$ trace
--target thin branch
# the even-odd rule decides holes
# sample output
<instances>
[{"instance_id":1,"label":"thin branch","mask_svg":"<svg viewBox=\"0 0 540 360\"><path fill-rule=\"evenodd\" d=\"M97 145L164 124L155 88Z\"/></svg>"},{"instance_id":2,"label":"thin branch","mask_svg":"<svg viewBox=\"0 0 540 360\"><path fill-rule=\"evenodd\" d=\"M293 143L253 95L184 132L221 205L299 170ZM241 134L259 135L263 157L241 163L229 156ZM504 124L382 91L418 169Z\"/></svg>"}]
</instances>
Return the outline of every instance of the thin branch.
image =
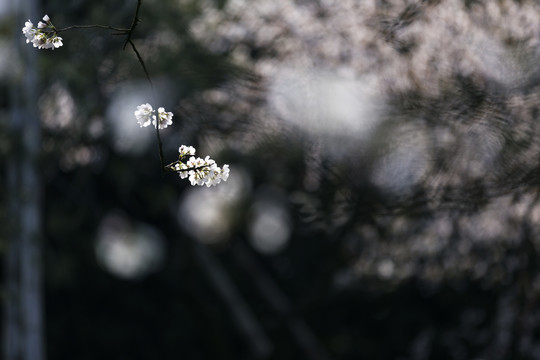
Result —
<instances>
[{"instance_id":1,"label":"thin branch","mask_svg":"<svg viewBox=\"0 0 540 360\"><path fill-rule=\"evenodd\" d=\"M138 60L142 67L146 77L152 89L152 93L154 93L154 89L153 84L148 71L144 62L140 54L132 40L131 41L132 34L134 30L140 21L139 17L139 13L142 2L142 0L138 0L136 10L133 19L132 23L127 33L127 37L123 47L124 51L128 43L130 44L133 50L136 55ZM164 159L161 137L160 137L158 120L156 120L156 135L158 143L161 173L165 172Z\"/></svg>"},{"instance_id":2,"label":"thin branch","mask_svg":"<svg viewBox=\"0 0 540 360\"><path fill-rule=\"evenodd\" d=\"M73 25L68 27L60 29L55 29L55 32L58 33L74 29L81 29L96 28L110 30L118 31L117 35L120 35L129 34L129 33L131 29L127 28L119 28L110 26L102 25Z\"/></svg>"},{"instance_id":3,"label":"thin branch","mask_svg":"<svg viewBox=\"0 0 540 360\"><path fill-rule=\"evenodd\" d=\"M146 77L152 89L152 93L154 93L154 89L153 84L145 64L141 56L132 40L128 40L129 45L130 44L138 59L138 60L142 67ZM163 151L162 148L162 144L159 132L158 120L156 120L156 134L158 142L160 162L161 171L163 172L165 171Z\"/></svg>"},{"instance_id":4,"label":"thin branch","mask_svg":"<svg viewBox=\"0 0 540 360\"><path fill-rule=\"evenodd\" d=\"M165 171L164 163L164 159L162 147L162 144L159 131L159 119L157 119L156 122L156 134L158 142L159 152L160 162L161 172L164 173Z\"/></svg>"},{"instance_id":5,"label":"thin branch","mask_svg":"<svg viewBox=\"0 0 540 360\"><path fill-rule=\"evenodd\" d=\"M182 169L178 170L173 166L181 162L177 161L164 166L164 170L167 170L173 172L182 172L186 171L187 172L192 170L197 171L199 170L210 169L211 166L209 165L205 165L193 167Z\"/></svg>"},{"instance_id":6,"label":"thin branch","mask_svg":"<svg viewBox=\"0 0 540 360\"><path fill-rule=\"evenodd\" d=\"M145 75L152 89L152 93L154 93L154 87L148 71L144 62L140 54L132 40L131 40L133 32L140 21L139 16L139 12L142 4L142 0L137 0L137 4L135 13L133 17L132 23L129 28L121 28L104 25L74 25L56 30L53 26L53 32L58 33L74 29L85 29L94 28L118 31L112 35L127 35L123 47L124 51L128 43L130 44L137 58L143 69ZM161 171L165 172L164 159L161 138L160 139L159 127L156 122L156 134L158 142Z\"/></svg>"},{"instance_id":7,"label":"thin branch","mask_svg":"<svg viewBox=\"0 0 540 360\"><path fill-rule=\"evenodd\" d=\"M143 60L135 45L132 40L128 40L128 41L136 55L142 67L146 77L150 84L153 90L153 84L150 77L149 72L148 72Z\"/></svg>"},{"instance_id":8,"label":"thin branch","mask_svg":"<svg viewBox=\"0 0 540 360\"><path fill-rule=\"evenodd\" d=\"M140 20L138 16L139 12L142 2L142 0L138 0L136 9L134 17L131 25L129 31L128 31L126 40L123 47L124 50L128 43L132 44L131 39L132 34L135 28L138 24Z\"/></svg>"}]
</instances>

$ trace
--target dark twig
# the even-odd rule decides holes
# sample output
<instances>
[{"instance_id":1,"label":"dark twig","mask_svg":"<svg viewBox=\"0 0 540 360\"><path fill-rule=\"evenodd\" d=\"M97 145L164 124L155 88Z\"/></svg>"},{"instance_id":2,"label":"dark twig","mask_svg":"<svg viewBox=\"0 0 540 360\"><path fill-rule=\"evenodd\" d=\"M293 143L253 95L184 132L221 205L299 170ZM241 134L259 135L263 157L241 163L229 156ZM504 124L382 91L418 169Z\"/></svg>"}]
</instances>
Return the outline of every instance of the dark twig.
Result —
<instances>
[{"instance_id":1,"label":"dark twig","mask_svg":"<svg viewBox=\"0 0 540 360\"><path fill-rule=\"evenodd\" d=\"M209 165L204 165L195 167L191 167L179 170L176 169L174 165L178 164L180 162L178 161L177 161L164 166L164 170L175 172L181 172L194 170L195 171L207 169L208 169L209 171L210 167Z\"/></svg>"},{"instance_id":2,"label":"dark twig","mask_svg":"<svg viewBox=\"0 0 540 360\"><path fill-rule=\"evenodd\" d=\"M152 82L148 71L141 56L132 40L128 40L128 41L136 55L142 67L146 77L153 89L153 84Z\"/></svg>"},{"instance_id":3,"label":"dark twig","mask_svg":"<svg viewBox=\"0 0 540 360\"><path fill-rule=\"evenodd\" d=\"M138 59L138 60L142 67L146 77L152 89L152 93L154 94L154 89L153 84L148 71L144 62L140 54L135 45L131 39L134 30L140 21L139 17L139 13L142 2L142 0L138 0L136 10L133 19L132 23L127 33L127 37L123 47L124 51L128 43L130 44ZM159 131L159 119L156 119L156 135L158 142L159 153L160 161L160 166L162 173L165 171L163 151L162 148L162 143Z\"/></svg>"},{"instance_id":4,"label":"dark twig","mask_svg":"<svg viewBox=\"0 0 540 360\"><path fill-rule=\"evenodd\" d=\"M162 148L162 144L159 131L159 119L156 119L156 134L158 142L159 151L160 163L160 167L163 174L165 172L163 151Z\"/></svg>"},{"instance_id":5,"label":"dark twig","mask_svg":"<svg viewBox=\"0 0 540 360\"><path fill-rule=\"evenodd\" d=\"M129 34L129 33L131 29L125 28L119 28L110 26L102 25L74 25L60 29L53 30L57 33L74 29L79 29L96 28L110 30L118 31L119 32L114 35L120 35Z\"/></svg>"},{"instance_id":6,"label":"dark twig","mask_svg":"<svg viewBox=\"0 0 540 360\"><path fill-rule=\"evenodd\" d=\"M136 9L134 17L131 25L129 31L128 31L126 40L123 47L124 50L128 43L131 43L133 47L133 45L131 42L131 37L133 32L135 28L138 24L140 20L138 16L139 12L142 2L142 0L138 0Z\"/></svg>"},{"instance_id":7,"label":"dark twig","mask_svg":"<svg viewBox=\"0 0 540 360\"><path fill-rule=\"evenodd\" d=\"M144 62L133 41L129 39L126 41L130 44L138 59L138 60L142 67L146 77L152 89L152 93L154 94L154 89L153 84L148 71ZM162 144L159 131L159 119L156 119L156 134L158 142L160 162L161 171L163 172L165 171L163 151L162 148Z\"/></svg>"},{"instance_id":8,"label":"dark twig","mask_svg":"<svg viewBox=\"0 0 540 360\"><path fill-rule=\"evenodd\" d=\"M58 33L69 30L76 29L82 29L95 28L118 31L112 35L126 35L126 39L123 47L124 51L128 43L130 44L137 58L143 69L145 75L152 89L152 93L154 94L154 89L152 81L146 66L140 54L132 40L132 35L136 27L140 21L139 16L139 12L142 4L142 0L137 0L137 5L130 28L121 28L103 25L75 25L60 29L53 28L54 33ZM159 119L156 119L156 134L158 142L160 162L162 172L165 171L163 156L162 144L159 131Z\"/></svg>"}]
</instances>

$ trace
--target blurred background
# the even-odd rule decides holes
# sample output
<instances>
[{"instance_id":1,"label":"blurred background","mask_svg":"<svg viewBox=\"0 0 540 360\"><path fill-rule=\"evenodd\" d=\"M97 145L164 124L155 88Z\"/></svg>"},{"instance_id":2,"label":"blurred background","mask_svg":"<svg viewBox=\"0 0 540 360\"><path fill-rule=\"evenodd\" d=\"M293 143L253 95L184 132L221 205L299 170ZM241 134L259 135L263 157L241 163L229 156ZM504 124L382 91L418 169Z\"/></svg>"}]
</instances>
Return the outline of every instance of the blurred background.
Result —
<instances>
[{"instance_id":1,"label":"blurred background","mask_svg":"<svg viewBox=\"0 0 540 360\"><path fill-rule=\"evenodd\" d=\"M47 13L58 28L87 24L130 27L137 1L34 0L0 1L0 5L0 238L3 357L7 360L138 359L540 359L540 195L539 190L540 6L536 0L142 0L139 23L132 38L146 64L155 89L154 94L133 51L123 48L125 38L100 29L63 31L64 46L53 51L33 49L20 32L27 18L36 23ZM196 146L198 155L231 165L229 181L212 188L193 187L173 173L161 175L155 131L138 126L133 113L137 105L148 102L174 112L173 125L161 132L166 163L176 161L180 144Z\"/></svg>"}]
</instances>

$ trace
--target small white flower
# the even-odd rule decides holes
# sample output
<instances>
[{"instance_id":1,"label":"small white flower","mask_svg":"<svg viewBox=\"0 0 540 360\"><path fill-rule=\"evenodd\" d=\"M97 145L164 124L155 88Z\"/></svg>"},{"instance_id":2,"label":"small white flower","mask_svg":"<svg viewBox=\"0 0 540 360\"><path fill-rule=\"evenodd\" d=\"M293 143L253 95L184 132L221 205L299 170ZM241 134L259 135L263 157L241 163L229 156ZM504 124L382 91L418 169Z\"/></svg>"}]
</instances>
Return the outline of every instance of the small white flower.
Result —
<instances>
[{"instance_id":1,"label":"small white flower","mask_svg":"<svg viewBox=\"0 0 540 360\"><path fill-rule=\"evenodd\" d=\"M192 186L198 185L199 186L205 185L204 184L205 182L204 177L205 179L205 175L202 171L198 170L196 171L191 171L190 173L189 180Z\"/></svg>"},{"instance_id":2,"label":"small white flower","mask_svg":"<svg viewBox=\"0 0 540 360\"><path fill-rule=\"evenodd\" d=\"M165 129L167 126L172 124L172 119L173 115L172 112L166 112L164 108L160 107L159 109L158 107L158 113L157 118L154 114L152 123L155 127L156 125L157 119L159 119L159 126L158 124L159 129Z\"/></svg>"},{"instance_id":3,"label":"small white flower","mask_svg":"<svg viewBox=\"0 0 540 360\"><path fill-rule=\"evenodd\" d=\"M199 167L204 165L204 161L203 159L199 157L196 158L193 156L188 160L187 165L190 168L194 168Z\"/></svg>"},{"instance_id":4,"label":"small white flower","mask_svg":"<svg viewBox=\"0 0 540 360\"><path fill-rule=\"evenodd\" d=\"M38 28L41 29L46 28L48 25L47 24L40 21L38 24Z\"/></svg>"},{"instance_id":5,"label":"small white flower","mask_svg":"<svg viewBox=\"0 0 540 360\"><path fill-rule=\"evenodd\" d=\"M189 171L186 171L188 168L186 164L179 162L174 165L175 171L177 171L180 177L183 179L189 176Z\"/></svg>"},{"instance_id":6,"label":"small white flower","mask_svg":"<svg viewBox=\"0 0 540 360\"><path fill-rule=\"evenodd\" d=\"M138 106L136 112L135 110L134 114L140 126L141 127L145 127L150 125L152 117L152 114L154 111L152 107L149 103L145 103L147 104L142 104Z\"/></svg>"},{"instance_id":7,"label":"small white flower","mask_svg":"<svg viewBox=\"0 0 540 360\"><path fill-rule=\"evenodd\" d=\"M221 174L221 179L226 182L229 176L230 171L229 166L228 164L225 164L222 169Z\"/></svg>"},{"instance_id":8,"label":"small white flower","mask_svg":"<svg viewBox=\"0 0 540 360\"><path fill-rule=\"evenodd\" d=\"M29 19L26 23L25 21L25 27L22 28L22 31L26 38L26 41L27 43L32 42L37 31L34 27L32 22Z\"/></svg>"},{"instance_id":9,"label":"small white flower","mask_svg":"<svg viewBox=\"0 0 540 360\"><path fill-rule=\"evenodd\" d=\"M63 45L62 38L58 36L55 36L52 40L51 42L54 47L53 48L54 51L54 48L58 48L62 46Z\"/></svg>"},{"instance_id":10,"label":"small white flower","mask_svg":"<svg viewBox=\"0 0 540 360\"><path fill-rule=\"evenodd\" d=\"M53 49L55 48L51 38L47 38L44 44L37 48L44 49Z\"/></svg>"},{"instance_id":11,"label":"small white flower","mask_svg":"<svg viewBox=\"0 0 540 360\"><path fill-rule=\"evenodd\" d=\"M207 166L214 165L215 165L215 161L208 156L206 156L206 158L202 161L204 161L204 165L209 165Z\"/></svg>"},{"instance_id":12,"label":"small white flower","mask_svg":"<svg viewBox=\"0 0 540 360\"><path fill-rule=\"evenodd\" d=\"M50 20L49 16L47 15L46 14L43 18L43 19L45 22L49 22Z\"/></svg>"},{"instance_id":13,"label":"small white flower","mask_svg":"<svg viewBox=\"0 0 540 360\"><path fill-rule=\"evenodd\" d=\"M33 30L34 27L32 22L29 20L25 22L25 26L22 29L23 34L25 34L25 35L29 32Z\"/></svg>"},{"instance_id":14,"label":"small white flower","mask_svg":"<svg viewBox=\"0 0 540 360\"><path fill-rule=\"evenodd\" d=\"M39 49L46 48L47 41L47 37L45 34L41 33L36 33L32 40L33 46L38 48Z\"/></svg>"},{"instance_id":15,"label":"small white flower","mask_svg":"<svg viewBox=\"0 0 540 360\"><path fill-rule=\"evenodd\" d=\"M181 179L184 179L190 175L190 171L182 171L178 172L178 173Z\"/></svg>"},{"instance_id":16,"label":"small white flower","mask_svg":"<svg viewBox=\"0 0 540 360\"><path fill-rule=\"evenodd\" d=\"M182 157L190 155L195 155L196 150L195 149L195 148L191 146L181 145L179 148L179 153L180 153L179 157Z\"/></svg>"},{"instance_id":17,"label":"small white flower","mask_svg":"<svg viewBox=\"0 0 540 360\"><path fill-rule=\"evenodd\" d=\"M207 184L207 186L217 185L218 184L222 181L227 181L230 172L229 167L229 165L225 164L222 169L216 166L212 169L212 173L209 177Z\"/></svg>"}]
</instances>

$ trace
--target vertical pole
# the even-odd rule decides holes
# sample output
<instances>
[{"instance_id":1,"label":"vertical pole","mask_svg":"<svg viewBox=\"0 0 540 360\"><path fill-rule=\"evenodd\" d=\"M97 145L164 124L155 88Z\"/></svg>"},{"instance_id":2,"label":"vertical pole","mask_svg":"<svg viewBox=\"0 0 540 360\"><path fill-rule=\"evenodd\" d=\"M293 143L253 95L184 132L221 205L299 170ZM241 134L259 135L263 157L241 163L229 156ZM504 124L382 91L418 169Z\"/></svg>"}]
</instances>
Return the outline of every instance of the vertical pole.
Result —
<instances>
[{"instance_id":1,"label":"vertical pole","mask_svg":"<svg viewBox=\"0 0 540 360\"><path fill-rule=\"evenodd\" d=\"M14 76L11 88L11 114L9 126L12 149L6 162L8 210L11 221L9 231L5 265L5 275L6 293L4 307L4 359L9 360L44 360L43 325L40 234L41 222L40 204L41 188L38 165L38 160L41 143L41 131L37 108L38 96L37 64L36 60L37 50L25 43L22 32L14 31L14 46L20 57L22 68L21 73ZM37 0L21 0L14 4L19 26L22 30L25 20L29 18L36 19Z\"/></svg>"}]
</instances>

